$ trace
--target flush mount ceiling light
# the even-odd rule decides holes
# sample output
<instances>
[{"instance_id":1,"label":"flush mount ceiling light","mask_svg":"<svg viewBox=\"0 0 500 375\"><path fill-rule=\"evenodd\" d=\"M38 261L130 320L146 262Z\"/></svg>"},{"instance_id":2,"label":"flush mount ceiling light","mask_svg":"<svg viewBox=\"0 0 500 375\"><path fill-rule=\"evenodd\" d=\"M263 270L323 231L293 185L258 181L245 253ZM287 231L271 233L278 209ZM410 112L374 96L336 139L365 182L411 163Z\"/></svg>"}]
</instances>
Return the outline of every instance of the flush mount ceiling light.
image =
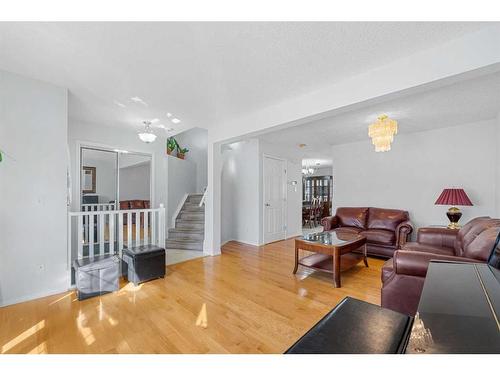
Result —
<instances>
[{"instance_id":1,"label":"flush mount ceiling light","mask_svg":"<svg viewBox=\"0 0 500 375\"><path fill-rule=\"evenodd\" d=\"M368 134L371 139L372 137L372 142L375 147L375 152L385 152L390 150L394 137L398 130L398 124L396 120L391 119L386 115L382 115L378 117L377 121L369 125L369 129Z\"/></svg>"},{"instance_id":2,"label":"flush mount ceiling light","mask_svg":"<svg viewBox=\"0 0 500 375\"><path fill-rule=\"evenodd\" d=\"M143 132L139 133L138 136L140 140L146 143L151 143L155 141L157 136L154 134L151 128L151 122L149 121L143 121L144 127L145 127Z\"/></svg>"},{"instance_id":3,"label":"flush mount ceiling light","mask_svg":"<svg viewBox=\"0 0 500 375\"><path fill-rule=\"evenodd\" d=\"M177 124L181 122L182 121L177 118L173 118L171 121L173 122L171 123Z\"/></svg>"}]
</instances>

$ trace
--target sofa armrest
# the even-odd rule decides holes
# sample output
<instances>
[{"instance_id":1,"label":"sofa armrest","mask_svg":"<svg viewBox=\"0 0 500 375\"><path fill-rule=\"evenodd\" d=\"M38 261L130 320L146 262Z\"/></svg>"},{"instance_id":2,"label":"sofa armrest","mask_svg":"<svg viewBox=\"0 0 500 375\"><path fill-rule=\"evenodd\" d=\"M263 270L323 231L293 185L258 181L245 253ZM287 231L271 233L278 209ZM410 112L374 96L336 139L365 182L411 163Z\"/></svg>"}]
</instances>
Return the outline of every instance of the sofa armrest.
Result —
<instances>
[{"instance_id":1,"label":"sofa armrest","mask_svg":"<svg viewBox=\"0 0 500 375\"><path fill-rule=\"evenodd\" d=\"M451 261L465 263L481 263L481 261L462 257L453 256L419 252L417 251L398 250L394 253L393 260L393 266L395 274L399 274L412 276L425 277L426 275L429 263L432 260Z\"/></svg>"},{"instance_id":2,"label":"sofa armrest","mask_svg":"<svg viewBox=\"0 0 500 375\"><path fill-rule=\"evenodd\" d=\"M324 230L324 231L328 231L338 227L338 220L337 216L328 216L330 217L325 217L322 219L321 220L321 225L323 226Z\"/></svg>"},{"instance_id":3,"label":"sofa armrest","mask_svg":"<svg viewBox=\"0 0 500 375\"><path fill-rule=\"evenodd\" d=\"M410 234L413 232L413 227L410 221L404 221L397 226L395 236L396 234L396 241L397 249L401 249L408 239Z\"/></svg>"},{"instance_id":4,"label":"sofa armrest","mask_svg":"<svg viewBox=\"0 0 500 375\"><path fill-rule=\"evenodd\" d=\"M454 249L454 243L459 229L452 229L436 227L425 227L419 229L417 235L417 242L423 244Z\"/></svg>"}]
</instances>

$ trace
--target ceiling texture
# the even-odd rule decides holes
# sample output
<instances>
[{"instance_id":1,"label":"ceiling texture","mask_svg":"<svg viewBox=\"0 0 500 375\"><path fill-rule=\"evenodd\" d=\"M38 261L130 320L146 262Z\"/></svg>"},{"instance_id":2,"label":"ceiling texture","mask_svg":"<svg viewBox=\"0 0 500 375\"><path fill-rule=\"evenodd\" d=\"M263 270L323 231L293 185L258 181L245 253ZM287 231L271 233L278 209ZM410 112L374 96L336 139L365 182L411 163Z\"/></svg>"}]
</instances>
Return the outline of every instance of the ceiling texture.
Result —
<instances>
[{"instance_id":1,"label":"ceiling texture","mask_svg":"<svg viewBox=\"0 0 500 375\"><path fill-rule=\"evenodd\" d=\"M268 22L236 23L35 23L0 23L0 68L9 71L69 88L69 115L71 120L107 126L138 129L143 120L158 118L158 123L180 130L194 127L212 128L219 123L322 87L411 54L488 27L487 23L422 22L394 23L367 22L299 23ZM361 133L354 135L379 108L372 108L335 120L347 125L333 133L327 128L333 124L330 119L314 125L332 143L358 139ZM397 108L403 131L414 124L436 125L426 121L435 104L434 99L417 98L414 109L404 100ZM167 112L180 119L180 124L171 124ZM458 113L467 116L466 109L457 104ZM392 113L396 107L379 109ZM458 100L466 99L455 95Z\"/></svg>"},{"instance_id":2,"label":"ceiling texture","mask_svg":"<svg viewBox=\"0 0 500 375\"><path fill-rule=\"evenodd\" d=\"M309 159L310 163L317 159L328 157L331 153L330 149L332 145L368 140L368 126L376 120L379 115L385 114L398 121L398 133L402 134L460 125L494 119L500 111L500 73L493 73L474 78L464 80L434 89L422 90L418 93L405 95L396 99L377 100L376 104L367 103L352 110L298 126L264 134L259 137L267 142L285 146L296 147L298 153L302 155L303 159ZM298 145L306 143L306 148Z\"/></svg>"}]
</instances>

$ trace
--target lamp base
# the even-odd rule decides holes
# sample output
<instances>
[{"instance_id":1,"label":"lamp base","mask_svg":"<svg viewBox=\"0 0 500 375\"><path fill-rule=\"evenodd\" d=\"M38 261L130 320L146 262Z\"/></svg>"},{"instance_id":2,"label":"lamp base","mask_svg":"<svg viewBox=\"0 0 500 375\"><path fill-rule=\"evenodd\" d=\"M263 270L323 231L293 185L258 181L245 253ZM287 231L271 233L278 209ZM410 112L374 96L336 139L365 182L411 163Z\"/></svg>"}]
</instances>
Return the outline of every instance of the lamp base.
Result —
<instances>
[{"instance_id":1,"label":"lamp base","mask_svg":"<svg viewBox=\"0 0 500 375\"><path fill-rule=\"evenodd\" d=\"M460 229L461 226L458 223L462 215L461 211L456 207L450 207L446 214L449 220L450 220L450 224L448 226L449 229Z\"/></svg>"}]
</instances>

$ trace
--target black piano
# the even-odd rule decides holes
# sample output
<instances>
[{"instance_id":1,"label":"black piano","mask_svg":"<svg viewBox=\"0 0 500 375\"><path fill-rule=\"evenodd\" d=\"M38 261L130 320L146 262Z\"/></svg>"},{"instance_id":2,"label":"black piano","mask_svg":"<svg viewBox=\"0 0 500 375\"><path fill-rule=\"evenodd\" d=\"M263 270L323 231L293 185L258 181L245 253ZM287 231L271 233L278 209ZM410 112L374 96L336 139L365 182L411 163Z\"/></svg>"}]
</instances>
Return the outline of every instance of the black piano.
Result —
<instances>
[{"instance_id":1,"label":"black piano","mask_svg":"<svg viewBox=\"0 0 500 375\"><path fill-rule=\"evenodd\" d=\"M500 233L488 263L430 262L417 312L414 318L368 303L347 297L284 353L288 354L324 354L391 353L424 354L493 353L500 354Z\"/></svg>"},{"instance_id":2,"label":"black piano","mask_svg":"<svg viewBox=\"0 0 500 375\"><path fill-rule=\"evenodd\" d=\"M430 353L449 354L468 353L472 354L485 353L500 353L500 271L488 264L431 262L428 271L418 309L412 328L406 353Z\"/></svg>"}]
</instances>

